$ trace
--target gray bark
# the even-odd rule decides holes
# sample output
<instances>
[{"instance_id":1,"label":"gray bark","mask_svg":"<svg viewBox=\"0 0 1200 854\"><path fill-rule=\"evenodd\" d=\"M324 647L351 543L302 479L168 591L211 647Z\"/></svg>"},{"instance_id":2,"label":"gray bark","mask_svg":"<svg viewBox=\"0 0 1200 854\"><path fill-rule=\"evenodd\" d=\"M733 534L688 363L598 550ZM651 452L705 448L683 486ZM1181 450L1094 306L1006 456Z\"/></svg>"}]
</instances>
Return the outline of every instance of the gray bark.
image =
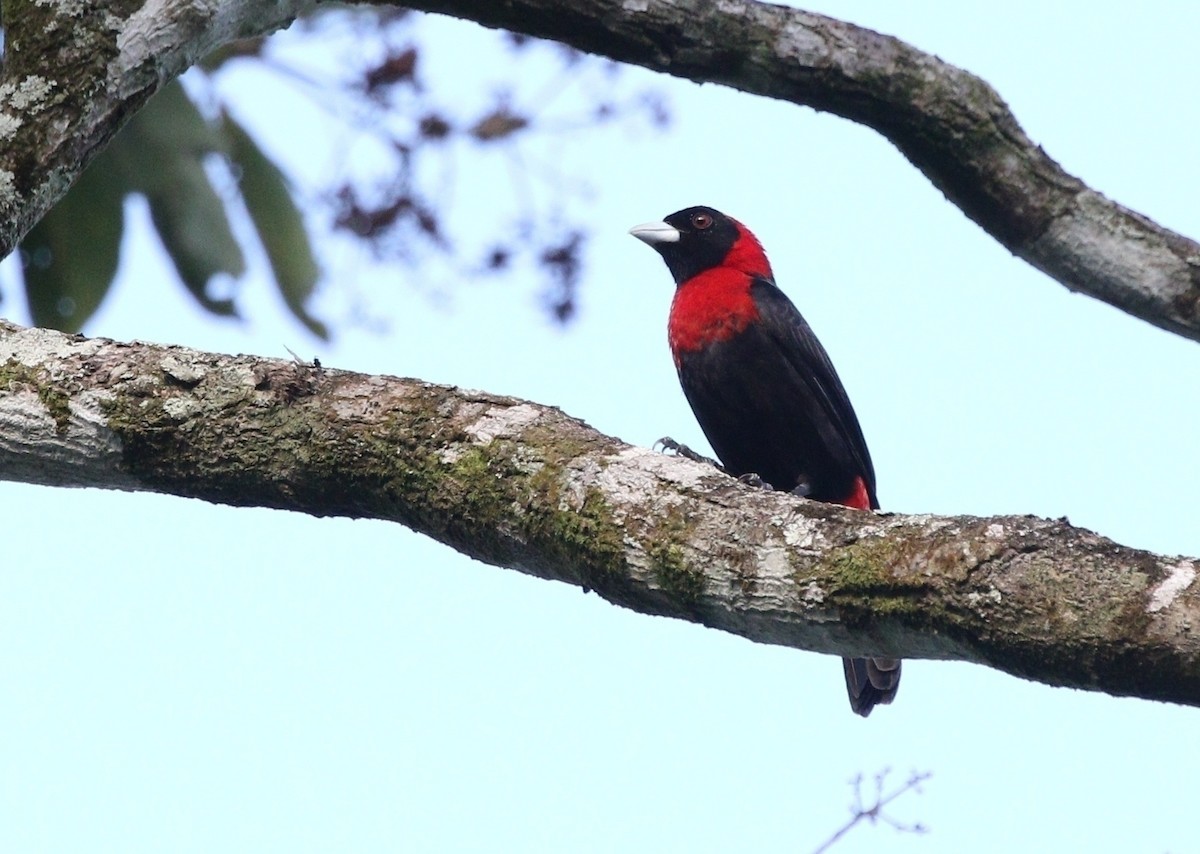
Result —
<instances>
[{"instance_id":1,"label":"gray bark","mask_svg":"<svg viewBox=\"0 0 1200 854\"><path fill-rule=\"evenodd\" d=\"M1200 585L1194 584L1199 561L1131 550L1060 520L1008 516L989 518L871 514L749 488L705 465L629 446L549 406L408 379L370 376L291 362L70 336L0 323L0 480L152 491L227 504L396 521L487 563L579 586L635 611L689 620L758 641L835 654L869 654L971 661L1048 683L1200 706Z\"/></svg>"}]
</instances>

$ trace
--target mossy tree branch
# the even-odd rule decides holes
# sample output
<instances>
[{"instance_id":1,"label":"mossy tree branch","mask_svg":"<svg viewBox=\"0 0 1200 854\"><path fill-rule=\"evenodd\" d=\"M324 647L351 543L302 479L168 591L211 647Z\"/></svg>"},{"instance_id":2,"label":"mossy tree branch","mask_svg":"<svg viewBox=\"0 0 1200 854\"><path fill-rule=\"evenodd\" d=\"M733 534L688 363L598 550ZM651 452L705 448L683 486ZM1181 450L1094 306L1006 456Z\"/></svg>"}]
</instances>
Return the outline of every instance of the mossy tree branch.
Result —
<instances>
[{"instance_id":1,"label":"mossy tree branch","mask_svg":"<svg viewBox=\"0 0 1200 854\"><path fill-rule=\"evenodd\" d=\"M1069 174L1030 140L998 94L985 82L899 40L823 16L749 0L503 0L417 0L404 5L561 41L586 51L694 80L717 82L749 92L829 111L866 125L883 134L955 204L1008 249L1072 289L1086 293L1168 330L1200 341L1200 245L1108 199ZM237 37L270 32L316 4L313 0L117 0L104 4L2 0L7 46L0 92L0 256L7 255L127 117L164 83L211 50Z\"/></svg>"},{"instance_id":2,"label":"mossy tree branch","mask_svg":"<svg viewBox=\"0 0 1200 854\"><path fill-rule=\"evenodd\" d=\"M765 642L836 654L880 654L970 661L1049 683L1200 706L1200 585L1194 584L1198 561L1136 552L1059 520L1018 517L973 518L868 514L748 488L710 467L627 445L549 406L407 379L369 376L290 362L69 336L0 323L0 480L152 491L227 504L396 521L487 563L579 586L632 610L688 620Z\"/></svg>"}]
</instances>

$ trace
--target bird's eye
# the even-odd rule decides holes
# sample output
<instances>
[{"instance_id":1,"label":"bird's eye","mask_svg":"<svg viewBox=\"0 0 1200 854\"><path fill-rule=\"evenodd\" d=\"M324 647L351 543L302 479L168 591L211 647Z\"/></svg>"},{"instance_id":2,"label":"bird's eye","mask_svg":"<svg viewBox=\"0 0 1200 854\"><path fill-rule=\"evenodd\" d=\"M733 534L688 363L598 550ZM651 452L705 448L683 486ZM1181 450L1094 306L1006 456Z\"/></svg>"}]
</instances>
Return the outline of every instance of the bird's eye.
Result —
<instances>
[{"instance_id":1,"label":"bird's eye","mask_svg":"<svg viewBox=\"0 0 1200 854\"><path fill-rule=\"evenodd\" d=\"M693 227L699 230L703 230L709 228L713 223L713 218L709 215L705 213L697 213L692 215L691 219L691 223Z\"/></svg>"}]
</instances>

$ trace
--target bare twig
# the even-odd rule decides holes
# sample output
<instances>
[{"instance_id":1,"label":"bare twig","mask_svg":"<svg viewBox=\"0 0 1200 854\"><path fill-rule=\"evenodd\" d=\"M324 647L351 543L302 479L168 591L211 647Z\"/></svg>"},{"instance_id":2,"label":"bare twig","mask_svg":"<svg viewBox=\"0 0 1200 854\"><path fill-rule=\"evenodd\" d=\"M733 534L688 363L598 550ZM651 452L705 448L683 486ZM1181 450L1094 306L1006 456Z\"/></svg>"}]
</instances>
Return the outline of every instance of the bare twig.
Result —
<instances>
[{"instance_id":1,"label":"bare twig","mask_svg":"<svg viewBox=\"0 0 1200 854\"><path fill-rule=\"evenodd\" d=\"M853 828L865 821L874 824L878 821L884 822L899 832L919 834L927 833L928 828L918 822L909 823L901 822L887 814L884 809L906 792L911 791L921 793L921 784L932 777L932 772L912 772L905 782L890 792L884 792L885 781L891 770L886 768L874 776L874 800L870 805L864 805L862 791L863 778L860 773L850 780L854 790L850 819L824 842L814 850L814 854L820 854L827 851Z\"/></svg>"}]
</instances>

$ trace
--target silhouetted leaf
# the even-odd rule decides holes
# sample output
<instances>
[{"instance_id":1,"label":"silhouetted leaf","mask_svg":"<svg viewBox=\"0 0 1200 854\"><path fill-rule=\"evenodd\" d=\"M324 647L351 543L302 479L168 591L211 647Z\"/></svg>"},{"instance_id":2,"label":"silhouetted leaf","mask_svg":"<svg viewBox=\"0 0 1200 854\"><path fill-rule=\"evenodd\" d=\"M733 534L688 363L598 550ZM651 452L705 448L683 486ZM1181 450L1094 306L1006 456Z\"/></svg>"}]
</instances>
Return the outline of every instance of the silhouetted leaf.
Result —
<instances>
[{"instance_id":1,"label":"silhouetted leaf","mask_svg":"<svg viewBox=\"0 0 1200 854\"><path fill-rule=\"evenodd\" d=\"M293 199L286 178L249 135L230 115L223 114L221 127L228 144L228 155L241 173L239 188L272 267L278 288L292 314L320 339L329 339L328 327L309 313L305 305L316 287L320 272L302 216Z\"/></svg>"},{"instance_id":2,"label":"silhouetted leaf","mask_svg":"<svg viewBox=\"0 0 1200 854\"><path fill-rule=\"evenodd\" d=\"M481 119L469 130L470 134L477 140L481 142L492 142L509 136L528 127L530 119L513 113L507 106L499 106Z\"/></svg>"},{"instance_id":3,"label":"silhouetted leaf","mask_svg":"<svg viewBox=\"0 0 1200 854\"><path fill-rule=\"evenodd\" d=\"M396 84L405 84L417 87L416 69L419 52L416 47L410 46L403 51L389 53L385 59L365 72L363 80L364 89L369 95Z\"/></svg>"},{"instance_id":4,"label":"silhouetted leaf","mask_svg":"<svg viewBox=\"0 0 1200 854\"><path fill-rule=\"evenodd\" d=\"M545 247L539 260L541 265L550 275L551 285L546 294L546 302L556 320L560 323L565 323L572 319L577 308L575 299L582 273L582 250L586 237L582 232L574 231L564 237L561 243Z\"/></svg>"},{"instance_id":5,"label":"silhouetted leaf","mask_svg":"<svg viewBox=\"0 0 1200 854\"><path fill-rule=\"evenodd\" d=\"M437 141L446 139L453 131L453 127L444 117L437 113L430 113L421 118L418 124L419 133L425 139Z\"/></svg>"}]
</instances>

